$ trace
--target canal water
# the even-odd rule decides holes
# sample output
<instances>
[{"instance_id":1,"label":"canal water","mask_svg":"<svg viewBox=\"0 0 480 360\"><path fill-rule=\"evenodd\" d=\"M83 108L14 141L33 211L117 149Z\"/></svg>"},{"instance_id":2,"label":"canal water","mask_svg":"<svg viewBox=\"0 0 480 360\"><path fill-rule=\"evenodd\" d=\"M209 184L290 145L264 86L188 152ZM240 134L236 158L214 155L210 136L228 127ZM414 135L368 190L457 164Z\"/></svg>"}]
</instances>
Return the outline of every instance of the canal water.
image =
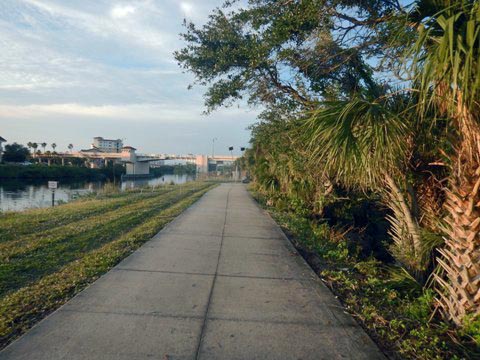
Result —
<instances>
[{"instance_id":1,"label":"canal water","mask_svg":"<svg viewBox=\"0 0 480 360\"><path fill-rule=\"evenodd\" d=\"M40 184L34 184L16 181L14 182L0 182L0 212L11 211L20 211L32 208L41 208L51 206L51 190L48 189L46 181ZM86 194L102 190L106 183L102 182L59 182L58 188L55 192L55 204L68 202ZM146 179L127 180L123 181L118 185L122 191L147 186L159 186L172 183L179 184L194 180L193 175L165 175L161 177Z\"/></svg>"}]
</instances>

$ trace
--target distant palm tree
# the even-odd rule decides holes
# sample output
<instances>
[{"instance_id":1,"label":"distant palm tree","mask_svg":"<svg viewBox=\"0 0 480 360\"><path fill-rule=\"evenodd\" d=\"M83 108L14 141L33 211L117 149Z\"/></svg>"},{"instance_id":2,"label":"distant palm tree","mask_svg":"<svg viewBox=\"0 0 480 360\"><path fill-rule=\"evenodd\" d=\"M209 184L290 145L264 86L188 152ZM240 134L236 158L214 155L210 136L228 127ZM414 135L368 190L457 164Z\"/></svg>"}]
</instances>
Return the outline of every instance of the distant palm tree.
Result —
<instances>
[{"instance_id":1,"label":"distant palm tree","mask_svg":"<svg viewBox=\"0 0 480 360\"><path fill-rule=\"evenodd\" d=\"M34 150L33 152L34 156L34 158L37 151L38 145L38 143L34 142L32 143L31 144L31 145Z\"/></svg>"},{"instance_id":2,"label":"distant palm tree","mask_svg":"<svg viewBox=\"0 0 480 360\"><path fill-rule=\"evenodd\" d=\"M74 147L74 145L70 143L68 146L69 151L72 152L72 150Z\"/></svg>"},{"instance_id":3,"label":"distant palm tree","mask_svg":"<svg viewBox=\"0 0 480 360\"><path fill-rule=\"evenodd\" d=\"M53 150L53 152L55 152L55 148L57 147L56 143L52 143L51 146Z\"/></svg>"},{"instance_id":4,"label":"distant palm tree","mask_svg":"<svg viewBox=\"0 0 480 360\"><path fill-rule=\"evenodd\" d=\"M44 142L39 145L43 148L43 153L45 153L46 146L48 145L48 144Z\"/></svg>"},{"instance_id":5,"label":"distant palm tree","mask_svg":"<svg viewBox=\"0 0 480 360\"><path fill-rule=\"evenodd\" d=\"M28 142L27 145L28 149L29 147L30 153L33 146L33 143L32 142Z\"/></svg>"}]
</instances>

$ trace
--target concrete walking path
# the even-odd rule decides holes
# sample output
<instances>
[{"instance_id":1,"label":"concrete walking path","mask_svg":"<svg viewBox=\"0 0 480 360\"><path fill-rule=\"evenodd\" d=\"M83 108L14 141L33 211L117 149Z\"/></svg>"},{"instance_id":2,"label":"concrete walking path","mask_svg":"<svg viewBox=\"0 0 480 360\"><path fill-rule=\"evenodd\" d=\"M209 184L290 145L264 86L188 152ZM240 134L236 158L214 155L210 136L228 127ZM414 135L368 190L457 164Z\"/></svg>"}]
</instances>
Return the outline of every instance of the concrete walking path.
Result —
<instances>
[{"instance_id":1,"label":"concrete walking path","mask_svg":"<svg viewBox=\"0 0 480 360\"><path fill-rule=\"evenodd\" d=\"M223 184L208 193L165 228L155 237L74 298L0 353L0 359L157 359L161 360L186 359L224 360L247 359L384 359L376 346L351 317L345 313L339 303L292 247L280 229L251 198L242 184Z\"/></svg>"}]
</instances>

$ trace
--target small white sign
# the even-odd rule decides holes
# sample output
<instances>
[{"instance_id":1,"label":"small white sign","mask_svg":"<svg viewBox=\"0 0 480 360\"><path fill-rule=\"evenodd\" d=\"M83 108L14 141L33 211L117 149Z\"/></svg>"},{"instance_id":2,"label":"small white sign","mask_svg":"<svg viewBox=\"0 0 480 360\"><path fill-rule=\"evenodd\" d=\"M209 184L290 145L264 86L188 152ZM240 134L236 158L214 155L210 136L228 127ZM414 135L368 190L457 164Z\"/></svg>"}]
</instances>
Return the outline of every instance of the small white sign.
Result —
<instances>
[{"instance_id":1,"label":"small white sign","mask_svg":"<svg viewBox=\"0 0 480 360\"><path fill-rule=\"evenodd\" d=\"M56 181L48 181L48 188L51 189L57 189L58 185L58 182Z\"/></svg>"}]
</instances>

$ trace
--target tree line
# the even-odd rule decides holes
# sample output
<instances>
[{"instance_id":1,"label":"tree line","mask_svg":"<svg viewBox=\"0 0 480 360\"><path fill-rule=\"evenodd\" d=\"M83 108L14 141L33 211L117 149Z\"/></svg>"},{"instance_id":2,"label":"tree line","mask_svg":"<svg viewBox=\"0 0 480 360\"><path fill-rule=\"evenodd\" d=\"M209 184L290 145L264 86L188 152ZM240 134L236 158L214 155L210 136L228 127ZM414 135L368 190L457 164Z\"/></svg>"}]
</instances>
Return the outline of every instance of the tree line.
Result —
<instances>
[{"instance_id":1,"label":"tree line","mask_svg":"<svg viewBox=\"0 0 480 360\"><path fill-rule=\"evenodd\" d=\"M37 155L42 154L42 151L36 149L40 146L43 150L43 154L56 154L57 143L51 143L52 152L46 150L48 144L44 142L43 143L29 142L27 143L27 147L21 144L15 143L5 145L4 154L3 152L2 160L6 162L25 162L29 158L33 158ZM73 144L69 144L68 147L70 153L73 149Z\"/></svg>"},{"instance_id":2,"label":"tree line","mask_svg":"<svg viewBox=\"0 0 480 360\"><path fill-rule=\"evenodd\" d=\"M33 155L37 154L40 150L36 150L40 147L39 146L43 149L43 153L47 153L46 149L48 145L46 142L39 143L35 142L28 142L27 145L28 149L30 149L30 150ZM57 145L56 143L55 143L50 144L50 145L54 153L55 153ZM70 143L68 146L68 148L71 153L72 149L73 151L74 145ZM33 152L32 150L33 148Z\"/></svg>"},{"instance_id":3,"label":"tree line","mask_svg":"<svg viewBox=\"0 0 480 360\"><path fill-rule=\"evenodd\" d=\"M480 3L472 0L420 0L416 1L376 0L250 0L243 8L237 1L229 1L212 12L206 24L199 26L187 21L183 36L186 46L174 54L180 65L195 76L195 84L206 86L205 105L208 112L238 102L262 109L258 120L252 127L251 145L243 160L250 170L256 188L268 196L272 204L287 203L293 210L306 211L311 218L324 218L327 207L343 199L370 198L383 210L383 218L389 222L389 254L420 284L434 288L437 294L437 304L444 318L459 328L478 319L480 312Z\"/></svg>"}]
</instances>

